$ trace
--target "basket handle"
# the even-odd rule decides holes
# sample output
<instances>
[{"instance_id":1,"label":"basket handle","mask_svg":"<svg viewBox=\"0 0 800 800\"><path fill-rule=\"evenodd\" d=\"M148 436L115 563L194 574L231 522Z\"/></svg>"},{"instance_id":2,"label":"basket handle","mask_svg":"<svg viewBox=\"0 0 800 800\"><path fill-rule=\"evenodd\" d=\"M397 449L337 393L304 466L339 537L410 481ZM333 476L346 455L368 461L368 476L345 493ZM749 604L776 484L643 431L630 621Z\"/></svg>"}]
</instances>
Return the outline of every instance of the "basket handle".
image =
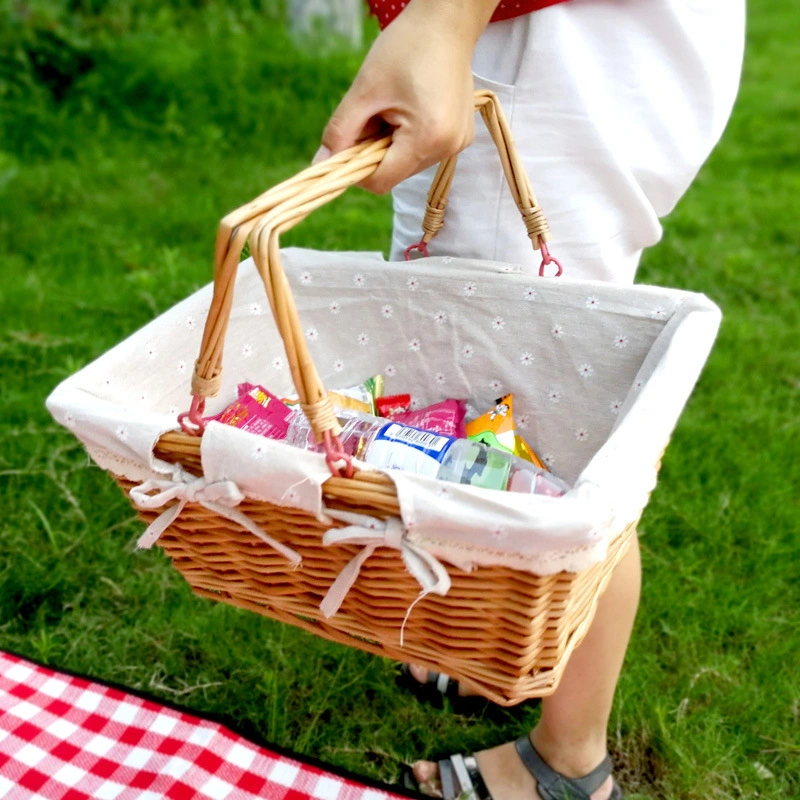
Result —
<instances>
[{"instance_id":1,"label":"basket handle","mask_svg":"<svg viewBox=\"0 0 800 800\"><path fill-rule=\"evenodd\" d=\"M538 274L543 275L546 266L552 263L556 265L557 275L561 275L563 270L558 260L551 256L546 244L551 238L548 222L534 195L526 172L520 158L506 117L495 94L486 90L475 92L475 109L479 111L496 146L511 193L521 215L534 250L542 250L542 260ZM457 153L440 163L427 198L426 209L422 223L423 237L419 242L411 245L405 251L406 260L410 260L413 251L417 250L424 256L428 255L427 246L443 227L445 211L458 157Z\"/></svg>"},{"instance_id":2,"label":"basket handle","mask_svg":"<svg viewBox=\"0 0 800 800\"><path fill-rule=\"evenodd\" d=\"M215 249L214 291L191 384L192 401L190 410L178 417L183 431L197 435L202 434L205 399L218 393L221 383L223 345L230 317L236 272L244 244L249 239L252 256L264 284L272 312L283 341L292 377L301 405L319 442L325 441L330 465L343 453L331 444L342 430L308 350L292 293L280 260L279 235L293 227L316 209L332 200L373 173L382 160L391 143L391 135L366 138L352 147L308 168L224 217L219 226ZM514 145L508 124L495 95L487 91L478 91L474 101L498 147L502 164L513 195L534 244L546 253L546 242L550 236L544 216L536 201ZM438 171L428 204L437 218L442 216L456 161L454 156L443 162Z\"/></svg>"}]
</instances>

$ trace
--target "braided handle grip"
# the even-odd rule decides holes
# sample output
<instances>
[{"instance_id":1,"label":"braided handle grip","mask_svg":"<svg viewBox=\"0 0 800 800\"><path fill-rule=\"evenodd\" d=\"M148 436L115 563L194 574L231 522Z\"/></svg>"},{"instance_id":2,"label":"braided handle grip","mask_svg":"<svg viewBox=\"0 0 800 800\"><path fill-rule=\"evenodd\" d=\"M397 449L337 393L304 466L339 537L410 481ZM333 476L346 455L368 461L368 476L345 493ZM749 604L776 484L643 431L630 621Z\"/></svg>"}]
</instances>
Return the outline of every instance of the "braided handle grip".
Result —
<instances>
[{"instance_id":1,"label":"braided handle grip","mask_svg":"<svg viewBox=\"0 0 800 800\"><path fill-rule=\"evenodd\" d=\"M292 293L281 264L278 236L301 221L313 211L371 175L382 160L391 143L391 135L366 139L342 152L306 169L229 214L221 221L216 241L213 296L191 385L193 397L191 410L181 416L181 425L187 432L201 434L205 398L215 396L220 389L223 346L231 311L236 272L243 247L248 238L253 259L263 281L274 317L283 341L294 384L305 412L319 441L330 442L341 430L324 387L309 353ZM481 90L476 93L475 103L496 143L510 188L536 248L550 237L546 221L538 206L515 148L507 121L494 94ZM428 205L443 211L456 163L456 156L443 162L438 171Z\"/></svg>"}]
</instances>

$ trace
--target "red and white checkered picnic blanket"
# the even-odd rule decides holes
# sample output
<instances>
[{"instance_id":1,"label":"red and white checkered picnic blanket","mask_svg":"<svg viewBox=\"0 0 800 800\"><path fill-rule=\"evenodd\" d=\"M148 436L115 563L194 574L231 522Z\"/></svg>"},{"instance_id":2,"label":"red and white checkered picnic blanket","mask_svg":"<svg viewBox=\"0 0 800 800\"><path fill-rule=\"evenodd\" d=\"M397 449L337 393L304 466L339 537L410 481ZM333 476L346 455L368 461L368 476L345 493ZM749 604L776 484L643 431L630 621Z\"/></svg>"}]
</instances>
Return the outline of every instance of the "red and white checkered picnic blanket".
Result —
<instances>
[{"instance_id":1,"label":"red and white checkered picnic blanket","mask_svg":"<svg viewBox=\"0 0 800 800\"><path fill-rule=\"evenodd\" d=\"M9 800L134 800L190 800L248 800L262 797L271 800L399 800L395 795L258 746L229 731L225 727L94 682L60 673L0 651L0 797Z\"/></svg>"}]
</instances>

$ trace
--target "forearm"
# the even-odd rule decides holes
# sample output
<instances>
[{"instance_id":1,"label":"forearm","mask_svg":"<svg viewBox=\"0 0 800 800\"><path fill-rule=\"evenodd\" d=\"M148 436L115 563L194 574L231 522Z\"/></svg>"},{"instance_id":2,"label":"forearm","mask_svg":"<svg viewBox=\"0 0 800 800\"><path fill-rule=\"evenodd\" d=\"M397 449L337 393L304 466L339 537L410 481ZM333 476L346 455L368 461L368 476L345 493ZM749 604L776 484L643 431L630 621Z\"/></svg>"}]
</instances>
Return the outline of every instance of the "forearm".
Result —
<instances>
[{"instance_id":1,"label":"forearm","mask_svg":"<svg viewBox=\"0 0 800 800\"><path fill-rule=\"evenodd\" d=\"M401 14L407 17L413 17L417 23L448 30L458 38L471 52L497 7L499 0L411 0Z\"/></svg>"}]
</instances>

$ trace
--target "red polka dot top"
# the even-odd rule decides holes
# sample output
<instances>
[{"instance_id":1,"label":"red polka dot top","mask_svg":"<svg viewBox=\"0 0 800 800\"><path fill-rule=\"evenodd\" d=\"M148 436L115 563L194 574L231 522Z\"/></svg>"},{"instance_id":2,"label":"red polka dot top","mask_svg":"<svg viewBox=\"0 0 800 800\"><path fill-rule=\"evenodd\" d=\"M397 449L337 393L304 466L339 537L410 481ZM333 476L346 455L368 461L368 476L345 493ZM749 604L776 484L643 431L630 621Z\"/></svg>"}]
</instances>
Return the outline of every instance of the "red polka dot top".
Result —
<instances>
[{"instance_id":1,"label":"red polka dot top","mask_svg":"<svg viewBox=\"0 0 800 800\"><path fill-rule=\"evenodd\" d=\"M567 0L501 0L498 5L490 21L494 22L514 18ZM404 0L368 0L371 12L378 20L381 29L385 28L403 9L408 3Z\"/></svg>"}]
</instances>

